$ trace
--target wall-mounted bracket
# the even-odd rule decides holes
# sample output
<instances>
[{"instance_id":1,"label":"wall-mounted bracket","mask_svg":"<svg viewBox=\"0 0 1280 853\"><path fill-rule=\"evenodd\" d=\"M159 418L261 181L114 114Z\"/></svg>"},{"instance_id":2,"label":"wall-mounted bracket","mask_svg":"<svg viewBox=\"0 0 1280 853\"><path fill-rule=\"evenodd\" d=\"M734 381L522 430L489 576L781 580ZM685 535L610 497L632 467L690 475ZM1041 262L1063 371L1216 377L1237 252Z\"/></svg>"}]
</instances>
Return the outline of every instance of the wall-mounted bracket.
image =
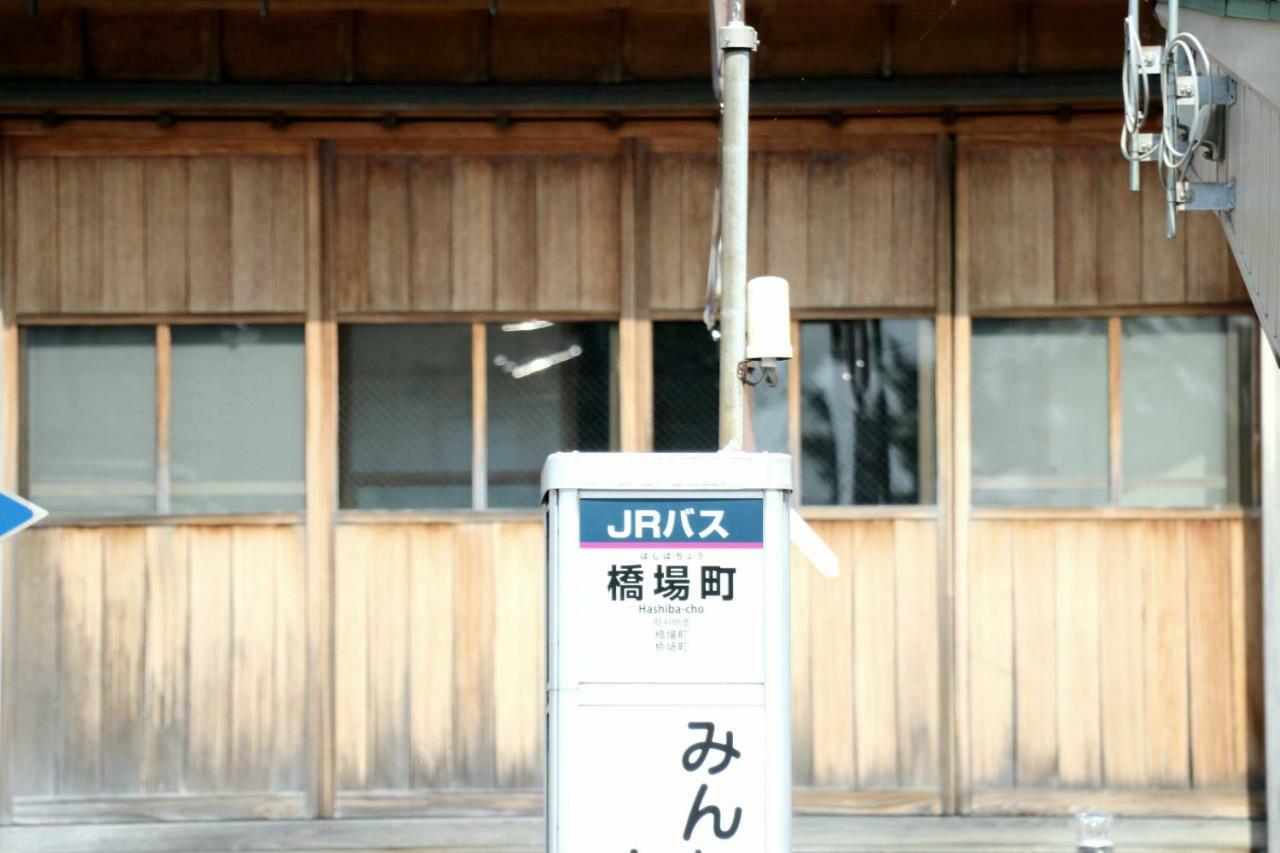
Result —
<instances>
[{"instance_id":1,"label":"wall-mounted bracket","mask_svg":"<svg viewBox=\"0 0 1280 853\"><path fill-rule=\"evenodd\" d=\"M1177 187L1177 209L1187 211L1201 211L1226 212L1234 210L1236 203L1235 181L1221 182L1197 182L1181 181Z\"/></svg>"}]
</instances>

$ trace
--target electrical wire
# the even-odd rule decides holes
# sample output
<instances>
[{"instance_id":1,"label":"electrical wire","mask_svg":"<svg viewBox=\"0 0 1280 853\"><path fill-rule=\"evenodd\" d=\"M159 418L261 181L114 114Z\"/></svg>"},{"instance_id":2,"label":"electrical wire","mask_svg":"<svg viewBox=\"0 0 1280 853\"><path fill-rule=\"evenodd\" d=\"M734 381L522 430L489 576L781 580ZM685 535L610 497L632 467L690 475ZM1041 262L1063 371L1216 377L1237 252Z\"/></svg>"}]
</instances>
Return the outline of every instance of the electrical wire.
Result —
<instances>
[{"instance_id":1,"label":"electrical wire","mask_svg":"<svg viewBox=\"0 0 1280 853\"><path fill-rule=\"evenodd\" d=\"M1166 49L1161 76L1162 97L1165 113L1162 132L1161 159L1164 165L1174 172L1175 180L1181 180L1203 141L1212 113L1213 102L1211 96L1206 103L1201 90L1201 80L1210 80L1211 68L1207 52L1199 40L1191 33L1181 33L1171 39ZM1185 145L1179 146L1182 128L1178 120L1178 80L1181 67L1180 58L1184 58L1191 81L1192 114L1190 124L1185 127Z\"/></svg>"}]
</instances>

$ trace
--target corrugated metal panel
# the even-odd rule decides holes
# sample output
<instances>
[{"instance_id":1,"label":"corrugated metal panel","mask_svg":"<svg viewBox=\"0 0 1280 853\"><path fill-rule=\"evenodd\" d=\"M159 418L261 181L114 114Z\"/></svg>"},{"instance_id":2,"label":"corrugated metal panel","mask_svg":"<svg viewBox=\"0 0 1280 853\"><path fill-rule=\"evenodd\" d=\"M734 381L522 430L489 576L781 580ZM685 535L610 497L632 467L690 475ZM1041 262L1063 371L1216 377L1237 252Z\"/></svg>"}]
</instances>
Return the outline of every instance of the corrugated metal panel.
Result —
<instances>
[{"instance_id":1,"label":"corrugated metal panel","mask_svg":"<svg viewBox=\"0 0 1280 853\"><path fill-rule=\"evenodd\" d=\"M1266 99L1245 81L1237 78L1237 103L1227 110L1226 157L1221 164L1201 164L1200 173L1205 179L1232 180L1236 182L1236 209L1220 218L1261 323L1273 347L1280 355L1280 239L1280 138L1280 108ZM1216 177L1209 177L1216 170Z\"/></svg>"}]
</instances>

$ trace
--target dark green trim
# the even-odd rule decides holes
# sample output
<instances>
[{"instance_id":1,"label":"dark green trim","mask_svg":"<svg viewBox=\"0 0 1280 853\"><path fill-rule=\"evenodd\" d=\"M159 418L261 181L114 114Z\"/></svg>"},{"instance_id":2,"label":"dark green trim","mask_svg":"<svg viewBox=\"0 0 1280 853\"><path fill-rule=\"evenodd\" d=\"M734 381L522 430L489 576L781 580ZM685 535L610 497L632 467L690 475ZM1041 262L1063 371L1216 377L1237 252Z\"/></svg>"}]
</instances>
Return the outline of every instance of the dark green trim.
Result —
<instances>
[{"instance_id":1,"label":"dark green trim","mask_svg":"<svg viewBox=\"0 0 1280 853\"><path fill-rule=\"evenodd\" d=\"M177 116L260 115L323 115L424 117L593 114L715 114L716 108L708 80L602 85L434 85L204 84L0 81L0 113L85 112L151 113L164 112ZM871 108L946 108L1043 105L1047 106L1114 105L1119 99L1119 73L1109 71L1084 73L934 77L791 79L756 81L752 87L752 109L756 115L794 112L821 113Z\"/></svg>"}]
</instances>

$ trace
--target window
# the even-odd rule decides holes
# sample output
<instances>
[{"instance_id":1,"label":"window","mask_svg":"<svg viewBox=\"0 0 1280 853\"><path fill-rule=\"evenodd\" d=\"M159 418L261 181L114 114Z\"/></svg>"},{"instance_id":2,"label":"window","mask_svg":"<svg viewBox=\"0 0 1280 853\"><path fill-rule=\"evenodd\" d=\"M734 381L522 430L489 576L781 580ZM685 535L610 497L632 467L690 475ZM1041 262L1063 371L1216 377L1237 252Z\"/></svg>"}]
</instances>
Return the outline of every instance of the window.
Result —
<instances>
[{"instance_id":1,"label":"window","mask_svg":"<svg viewBox=\"0 0 1280 853\"><path fill-rule=\"evenodd\" d=\"M59 515L107 515L295 511L305 504L304 468L303 337L299 326L163 326L157 327L31 327L24 330L25 487L32 500Z\"/></svg>"},{"instance_id":2,"label":"window","mask_svg":"<svg viewBox=\"0 0 1280 853\"><path fill-rule=\"evenodd\" d=\"M301 509L305 503L304 442L305 429L303 330L298 326L222 325L218 326L176 326L172 328L171 509L175 514L292 511Z\"/></svg>"},{"instance_id":3,"label":"window","mask_svg":"<svg viewBox=\"0 0 1280 853\"><path fill-rule=\"evenodd\" d=\"M972 491L974 505L1087 506L1106 503L1108 491L1108 331L1106 319L1088 318L975 320L972 326Z\"/></svg>"},{"instance_id":4,"label":"window","mask_svg":"<svg viewBox=\"0 0 1280 853\"><path fill-rule=\"evenodd\" d=\"M472 449L471 324L426 325L346 326L340 329L340 502L343 507L367 509L459 508L472 506Z\"/></svg>"},{"instance_id":5,"label":"window","mask_svg":"<svg viewBox=\"0 0 1280 853\"><path fill-rule=\"evenodd\" d=\"M719 446L718 401L719 347L702 322L654 322L653 329L653 351L654 357L653 444L656 451L716 451ZM778 383L775 387L762 384L746 390L745 403L751 413L749 445L760 451L788 452L787 395L789 362L778 362Z\"/></svg>"},{"instance_id":6,"label":"window","mask_svg":"<svg viewBox=\"0 0 1280 853\"><path fill-rule=\"evenodd\" d=\"M617 446L616 327L606 323L558 323L542 320L488 324L350 325L340 329L340 506L352 509L435 509L536 507L539 501L539 477L546 455L562 450L606 451Z\"/></svg>"},{"instance_id":7,"label":"window","mask_svg":"<svg viewBox=\"0 0 1280 853\"><path fill-rule=\"evenodd\" d=\"M1207 506L1247 503L1252 493L1250 473L1252 372L1254 354L1253 321L1249 317L1127 317L1123 322L1122 379L1122 479L1120 502L1127 505L1156 506Z\"/></svg>"},{"instance_id":8,"label":"window","mask_svg":"<svg viewBox=\"0 0 1280 853\"><path fill-rule=\"evenodd\" d=\"M934 357L932 321L906 318L803 322L800 326L799 364L780 362L778 387L762 385L747 389L750 415L748 446L775 452L788 452L788 390L799 366L801 470L800 495L804 504L913 504L934 502ZM718 348L700 322L654 323L654 447L661 451L709 451L717 448L717 404Z\"/></svg>"},{"instance_id":9,"label":"window","mask_svg":"<svg viewBox=\"0 0 1280 853\"><path fill-rule=\"evenodd\" d=\"M25 377L25 493L39 505L56 514L142 514L156 511L156 334L152 327L33 327L24 330Z\"/></svg>"},{"instance_id":10,"label":"window","mask_svg":"<svg viewBox=\"0 0 1280 853\"><path fill-rule=\"evenodd\" d=\"M1253 319L1246 317L1142 316L1138 317L974 320L972 348L972 498L975 505L1006 506L1082 507L1111 504L1158 507L1199 507L1246 503L1251 500L1252 381L1255 338Z\"/></svg>"},{"instance_id":11,"label":"window","mask_svg":"<svg viewBox=\"0 0 1280 853\"><path fill-rule=\"evenodd\" d=\"M802 438L801 493L804 504L917 504L934 502L934 345L931 321L903 318L802 323L801 328L802 396L801 420Z\"/></svg>"}]
</instances>

